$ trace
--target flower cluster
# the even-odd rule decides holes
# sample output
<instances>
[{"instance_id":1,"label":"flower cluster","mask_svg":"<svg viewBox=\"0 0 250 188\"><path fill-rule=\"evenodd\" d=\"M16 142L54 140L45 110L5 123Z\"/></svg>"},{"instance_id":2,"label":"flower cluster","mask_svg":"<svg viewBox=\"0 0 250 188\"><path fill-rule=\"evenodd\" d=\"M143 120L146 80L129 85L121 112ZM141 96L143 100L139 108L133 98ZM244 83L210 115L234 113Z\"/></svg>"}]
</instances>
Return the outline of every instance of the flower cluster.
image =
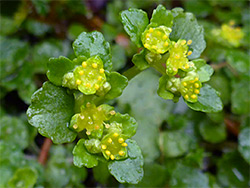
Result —
<instances>
[{"instance_id":1,"label":"flower cluster","mask_svg":"<svg viewBox=\"0 0 250 188\"><path fill-rule=\"evenodd\" d=\"M212 34L217 37L221 38L224 41L219 40L222 44L225 41L230 45L234 47L239 47L241 44L241 40L243 39L244 35L244 33L240 27L235 27L235 23L232 19L228 24L222 24L221 28L212 30Z\"/></svg>"},{"instance_id":2,"label":"flower cluster","mask_svg":"<svg viewBox=\"0 0 250 188\"><path fill-rule=\"evenodd\" d=\"M106 80L106 76L105 71L103 67L103 63L101 58L97 55L93 56L86 60L82 60L81 65L75 67L75 69L65 74L63 79L62 86L67 87L71 89L77 89L83 93L83 94L88 95L95 94L95 93L104 89L104 87L109 88L109 84Z\"/></svg>"},{"instance_id":3,"label":"flower cluster","mask_svg":"<svg viewBox=\"0 0 250 188\"><path fill-rule=\"evenodd\" d=\"M199 76L196 72L196 68L195 64L187 58L192 54L192 50L188 50L190 45L192 44L192 40L187 40L180 39L176 42L169 39L169 36L171 32L171 28L168 28L164 26L160 26L155 28L149 27L142 35L142 42L145 48L148 50L151 57L156 57L158 53L162 55L167 54L168 57L165 62L166 66L166 75L168 75L165 87L166 90L171 93L176 97L180 97L182 95L185 100L192 103L197 102L198 98L198 94L200 93L201 83L199 80ZM152 58L153 60L157 61L156 59ZM152 64L152 60L150 63Z\"/></svg>"},{"instance_id":4,"label":"flower cluster","mask_svg":"<svg viewBox=\"0 0 250 188\"><path fill-rule=\"evenodd\" d=\"M201 82L208 81L210 77L210 73L206 74L209 76L204 80L200 80L199 69L194 60L191 61L195 55L196 57L199 50L193 42L192 39L196 39L191 35L186 33L186 30L178 33L174 30L176 26L173 25L174 17L171 11L166 10L161 4L153 12L152 17L149 22L149 23L145 21L147 24L141 32L139 40L142 42L138 44L136 40L134 41L139 47L143 47L141 52L135 55L131 61L142 70L151 66L163 74L163 79L161 79L160 87L158 91L158 94L165 99L173 99L176 103L182 95L185 101L193 103L197 102L200 92L202 86ZM125 16L124 12L124 24L126 24L129 13ZM134 40L133 35L131 35L131 40ZM127 30L128 34L132 31ZM197 23L194 23L198 28ZM205 63L201 66L206 66ZM184 14L179 12L177 14ZM196 52L192 55L194 50ZM184 36L180 37L177 36Z\"/></svg>"},{"instance_id":5,"label":"flower cluster","mask_svg":"<svg viewBox=\"0 0 250 188\"><path fill-rule=\"evenodd\" d=\"M95 154L102 153L104 157L108 160L115 160L123 159L127 157L127 145L126 140L132 136L135 132L137 125L130 128L126 127L127 132L129 129L129 133L125 132L124 131L126 124L126 118L132 119L127 115L122 115L114 111L113 107L106 104L103 104L97 107L92 103L88 102L81 107L81 112L74 115L71 120L70 125L70 129L71 129L77 132L81 132L86 130L86 134L89 139L85 140L85 146L89 153Z\"/></svg>"}]
</instances>

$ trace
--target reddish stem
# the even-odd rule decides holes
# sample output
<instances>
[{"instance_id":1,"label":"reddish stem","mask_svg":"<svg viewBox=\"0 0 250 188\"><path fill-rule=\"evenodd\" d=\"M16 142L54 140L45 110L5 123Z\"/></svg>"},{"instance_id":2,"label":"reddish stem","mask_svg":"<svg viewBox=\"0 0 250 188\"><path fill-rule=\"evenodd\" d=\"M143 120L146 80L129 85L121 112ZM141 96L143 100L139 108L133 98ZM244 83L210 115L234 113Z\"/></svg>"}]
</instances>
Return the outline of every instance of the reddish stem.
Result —
<instances>
[{"instance_id":1,"label":"reddish stem","mask_svg":"<svg viewBox=\"0 0 250 188\"><path fill-rule=\"evenodd\" d=\"M46 163L49 151L52 144L52 141L48 138L46 138L42 146L40 154L38 159L39 163L41 163L43 165L47 164Z\"/></svg>"},{"instance_id":2,"label":"reddish stem","mask_svg":"<svg viewBox=\"0 0 250 188\"><path fill-rule=\"evenodd\" d=\"M239 132L239 127L240 127L239 123L231 120L227 118L225 118L224 120L224 124L225 123L227 128L229 132L236 136L238 136Z\"/></svg>"}]
</instances>

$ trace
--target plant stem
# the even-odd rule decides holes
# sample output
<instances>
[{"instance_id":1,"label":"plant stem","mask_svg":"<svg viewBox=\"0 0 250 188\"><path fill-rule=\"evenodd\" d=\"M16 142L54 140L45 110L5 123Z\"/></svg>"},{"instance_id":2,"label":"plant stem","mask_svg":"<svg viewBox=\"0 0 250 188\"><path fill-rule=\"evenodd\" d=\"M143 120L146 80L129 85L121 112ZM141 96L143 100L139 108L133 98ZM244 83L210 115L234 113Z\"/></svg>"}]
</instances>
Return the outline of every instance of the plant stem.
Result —
<instances>
[{"instance_id":1,"label":"plant stem","mask_svg":"<svg viewBox=\"0 0 250 188\"><path fill-rule=\"evenodd\" d=\"M163 75L166 74L165 70L164 70L162 65L159 63L154 63L156 64L151 64L151 67L155 68L155 69Z\"/></svg>"},{"instance_id":2,"label":"plant stem","mask_svg":"<svg viewBox=\"0 0 250 188\"><path fill-rule=\"evenodd\" d=\"M47 160L48 154L49 151L52 144L52 141L48 138L46 138L42 146L40 154L38 159L39 163L42 163L40 164L45 165Z\"/></svg>"},{"instance_id":3,"label":"plant stem","mask_svg":"<svg viewBox=\"0 0 250 188\"><path fill-rule=\"evenodd\" d=\"M134 66L132 67L123 73L123 75L127 77L128 79L129 80L130 80L142 71L140 70L135 66Z\"/></svg>"}]
</instances>

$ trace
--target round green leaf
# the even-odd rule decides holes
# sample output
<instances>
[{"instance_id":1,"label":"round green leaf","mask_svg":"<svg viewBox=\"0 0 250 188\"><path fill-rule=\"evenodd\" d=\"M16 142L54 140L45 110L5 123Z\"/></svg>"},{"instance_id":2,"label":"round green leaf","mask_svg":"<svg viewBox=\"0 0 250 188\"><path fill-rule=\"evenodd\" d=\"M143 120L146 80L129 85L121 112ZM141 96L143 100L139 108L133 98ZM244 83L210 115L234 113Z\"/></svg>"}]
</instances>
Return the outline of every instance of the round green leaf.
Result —
<instances>
[{"instance_id":1,"label":"round green leaf","mask_svg":"<svg viewBox=\"0 0 250 188\"><path fill-rule=\"evenodd\" d=\"M130 37L132 42L133 42L139 47L143 46L142 45L141 40L141 35L146 28L149 22L148 18L147 13L143 11L144 10L130 8L129 10L122 11L120 14L120 18L122 23L123 23L125 31L127 32Z\"/></svg>"},{"instance_id":2,"label":"round green leaf","mask_svg":"<svg viewBox=\"0 0 250 188\"><path fill-rule=\"evenodd\" d=\"M192 44L190 45L190 49L191 47L193 53L188 57L192 59L198 58L205 48L206 47L206 43L204 39L204 31L203 27L199 25L195 17L192 13L184 13L181 11L173 11L174 18L173 23L172 31L170 35L170 39L176 41L178 41L178 39L192 40Z\"/></svg>"},{"instance_id":3,"label":"round green leaf","mask_svg":"<svg viewBox=\"0 0 250 188\"><path fill-rule=\"evenodd\" d=\"M128 84L128 79L124 76L120 74L117 72L112 72L110 73L109 73L107 77L107 81L110 83L111 87L111 88L105 96L105 98L110 100L118 97L122 94L123 90L125 89Z\"/></svg>"},{"instance_id":4,"label":"round green leaf","mask_svg":"<svg viewBox=\"0 0 250 188\"><path fill-rule=\"evenodd\" d=\"M68 142L72 142L76 137L76 133L71 131L68 127L71 118L74 114L74 99L73 95L68 94L66 89L59 87L54 85L49 82L45 82L42 87L33 94L31 104L27 111L28 120L30 124L38 129L39 133L46 137L49 137L54 143L59 144Z\"/></svg>"},{"instance_id":5,"label":"round green leaf","mask_svg":"<svg viewBox=\"0 0 250 188\"><path fill-rule=\"evenodd\" d=\"M159 80L159 86L157 91L158 95L164 99L172 99L174 98L174 94L168 91L167 91L166 87L168 79L169 79L168 75L166 75L162 76Z\"/></svg>"},{"instance_id":6,"label":"round green leaf","mask_svg":"<svg viewBox=\"0 0 250 188\"><path fill-rule=\"evenodd\" d=\"M199 130L204 140L205 140L211 143L218 143L224 141L226 138L227 133L226 132L226 128L224 123L218 124L214 124L210 121L206 120L207 121L203 121L199 126Z\"/></svg>"},{"instance_id":7,"label":"round green leaf","mask_svg":"<svg viewBox=\"0 0 250 188\"><path fill-rule=\"evenodd\" d=\"M74 42L73 44L73 48L76 55L77 56L84 56L87 58L89 58L96 55L100 56L104 64L104 69L110 71L111 71L112 67L111 56L110 50L110 46L108 42L106 42L101 32L94 31L90 33L84 32L82 32Z\"/></svg>"},{"instance_id":8,"label":"round green leaf","mask_svg":"<svg viewBox=\"0 0 250 188\"><path fill-rule=\"evenodd\" d=\"M154 26L155 27L161 26L163 25L167 27L170 27L171 28L173 24L173 16L171 12L172 11L166 10L166 8L162 5L158 5L158 7L153 11L152 18L150 20L150 25Z\"/></svg>"},{"instance_id":9,"label":"round green leaf","mask_svg":"<svg viewBox=\"0 0 250 188\"><path fill-rule=\"evenodd\" d=\"M127 159L118 161L119 160L114 161L110 161L108 164L108 168L111 174L121 183L137 184L142 179L144 174L143 169L143 159L140 148L139 147L134 140L127 140L128 148L128 157Z\"/></svg>"},{"instance_id":10,"label":"round green leaf","mask_svg":"<svg viewBox=\"0 0 250 188\"><path fill-rule=\"evenodd\" d=\"M233 113L238 114L246 114L250 112L250 100L249 95L250 97L249 77L243 77L242 79L238 80L233 80L232 83L232 89L233 89L231 97L231 101L232 103L231 108Z\"/></svg>"},{"instance_id":11,"label":"round green leaf","mask_svg":"<svg viewBox=\"0 0 250 188\"><path fill-rule=\"evenodd\" d=\"M194 103L192 103L185 101L190 108L197 111L207 112L209 113L214 112L218 112L222 110L223 109L223 105L221 100L216 90L211 87L211 86L207 84L203 84L205 85L201 88L200 93L198 96L198 101Z\"/></svg>"},{"instance_id":12,"label":"round green leaf","mask_svg":"<svg viewBox=\"0 0 250 188\"><path fill-rule=\"evenodd\" d=\"M170 187L179 187L177 188L184 187L193 187L208 188L209 186L209 182L208 177L199 170L199 169L183 165L184 164L178 163L171 176L170 183Z\"/></svg>"},{"instance_id":13,"label":"round green leaf","mask_svg":"<svg viewBox=\"0 0 250 188\"><path fill-rule=\"evenodd\" d=\"M123 114L117 113L111 120L110 118L110 122L114 122L121 123L122 125L122 134L128 137L129 138L130 138L135 135L138 125L135 119L127 114Z\"/></svg>"},{"instance_id":14,"label":"round green leaf","mask_svg":"<svg viewBox=\"0 0 250 188\"><path fill-rule=\"evenodd\" d=\"M224 104L226 105L227 104L230 102L230 98L231 92L230 83L228 79L225 75L216 73L217 74L213 75L211 79L208 83L210 85L216 90L220 92L221 95L220 96L223 103Z\"/></svg>"},{"instance_id":15,"label":"round green leaf","mask_svg":"<svg viewBox=\"0 0 250 188\"><path fill-rule=\"evenodd\" d=\"M35 170L29 167L24 167L26 168L21 168L16 171L13 176L9 181L8 183L9 187L14 188L29 188L33 187L36 182L37 178L38 178L37 173Z\"/></svg>"},{"instance_id":16,"label":"round green leaf","mask_svg":"<svg viewBox=\"0 0 250 188\"><path fill-rule=\"evenodd\" d=\"M54 84L58 86L60 86L62 85L63 77L67 72L71 71L74 67L74 65L72 61L65 57L61 56L58 58L50 58L48 63L47 65L48 69L47 74L48 79Z\"/></svg>"},{"instance_id":17,"label":"round green leaf","mask_svg":"<svg viewBox=\"0 0 250 188\"><path fill-rule=\"evenodd\" d=\"M138 53L133 56L132 61L135 65L135 66L139 68L139 70L144 70L150 67L148 63L145 58L146 54L146 50L144 49L142 50Z\"/></svg>"},{"instance_id":18,"label":"round green leaf","mask_svg":"<svg viewBox=\"0 0 250 188\"><path fill-rule=\"evenodd\" d=\"M84 166L88 168L93 168L93 167L98 165L98 160L96 156L92 154L88 153L88 151L86 149L84 144L85 140L86 139L80 139L77 144L74 148L73 153L73 161L74 165L80 168Z\"/></svg>"},{"instance_id":19,"label":"round green leaf","mask_svg":"<svg viewBox=\"0 0 250 188\"><path fill-rule=\"evenodd\" d=\"M222 158L219 161L217 167L217 178L219 183L224 187L249 187L249 178L250 174L249 169L249 165L243 160L238 152L229 152L231 153L224 154Z\"/></svg>"},{"instance_id":20,"label":"round green leaf","mask_svg":"<svg viewBox=\"0 0 250 188\"><path fill-rule=\"evenodd\" d=\"M27 125L20 119L15 117L5 116L1 118L0 123L1 124L0 131L0 139L8 143L10 143L14 145L16 145L23 149L27 147L29 142L28 129Z\"/></svg>"},{"instance_id":21,"label":"round green leaf","mask_svg":"<svg viewBox=\"0 0 250 188\"><path fill-rule=\"evenodd\" d=\"M165 156L171 158L181 156L186 153L189 149L190 141L190 137L182 131L178 130L179 131L170 131L162 133L162 134L160 137L160 147L162 148L164 155Z\"/></svg>"},{"instance_id":22,"label":"round green leaf","mask_svg":"<svg viewBox=\"0 0 250 188\"><path fill-rule=\"evenodd\" d=\"M250 128L248 127L246 128L245 128L240 132L239 137L239 142L238 149L241 154L246 161L250 164Z\"/></svg>"},{"instance_id":23,"label":"round green leaf","mask_svg":"<svg viewBox=\"0 0 250 188\"><path fill-rule=\"evenodd\" d=\"M212 75L214 71L212 67L210 65L206 64L206 61L202 59L196 59L198 60L193 60L193 64L194 63L196 68L197 68L196 72L198 73L199 77L199 81L202 82L206 82L210 80L210 78Z\"/></svg>"}]
</instances>

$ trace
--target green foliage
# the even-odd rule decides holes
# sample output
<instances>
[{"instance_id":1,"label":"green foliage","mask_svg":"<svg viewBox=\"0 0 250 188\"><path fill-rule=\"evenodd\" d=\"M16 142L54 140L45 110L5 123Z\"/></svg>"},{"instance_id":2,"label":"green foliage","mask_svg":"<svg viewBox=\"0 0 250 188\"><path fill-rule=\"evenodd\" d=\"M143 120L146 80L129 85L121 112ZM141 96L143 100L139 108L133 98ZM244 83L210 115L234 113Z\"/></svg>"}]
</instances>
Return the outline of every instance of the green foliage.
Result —
<instances>
[{"instance_id":1,"label":"green foliage","mask_svg":"<svg viewBox=\"0 0 250 188\"><path fill-rule=\"evenodd\" d=\"M218 124L214 124L213 122L206 120L207 121L203 121L199 126L199 130L204 140L205 140L212 143L218 143L224 141L226 138L226 128L224 124L225 123Z\"/></svg>"},{"instance_id":2,"label":"green foliage","mask_svg":"<svg viewBox=\"0 0 250 188\"><path fill-rule=\"evenodd\" d=\"M242 129L240 134L239 137L239 145L238 149L241 154L245 160L249 163L250 163L250 147L249 149L250 145L249 143L250 128L245 128L243 129Z\"/></svg>"},{"instance_id":3,"label":"green foliage","mask_svg":"<svg viewBox=\"0 0 250 188\"><path fill-rule=\"evenodd\" d=\"M73 107L74 109L74 100L73 96L67 93L66 89L55 86L49 82L45 82L42 88L35 92L32 98L32 104L29 108L27 112L28 119L30 124L38 129L39 133L43 135L51 138L54 143L61 143L72 142L76 137L76 133L72 132L67 126L70 120L70 119L74 112Z\"/></svg>"},{"instance_id":4,"label":"green foliage","mask_svg":"<svg viewBox=\"0 0 250 188\"><path fill-rule=\"evenodd\" d=\"M84 56L87 58L89 58L93 56L98 55L100 56L104 64L104 69L110 71L112 68L111 58L110 51L110 46L108 42L106 42L102 34L99 32L93 31L95 32L88 33L84 32L80 34L73 44L73 48L76 56Z\"/></svg>"},{"instance_id":5,"label":"green foliage","mask_svg":"<svg viewBox=\"0 0 250 188\"><path fill-rule=\"evenodd\" d=\"M23 149L27 147L28 146L29 138L29 133L27 125L20 119L18 118L6 116L5 116L1 118L0 123L1 124L0 131L0 139L5 142L9 143L13 145L17 145L19 147Z\"/></svg>"},{"instance_id":6,"label":"green foliage","mask_svg":"<svg viewBox=\"0 0 250 188\"><path fill-rule=\"evenodd\" d=\"M220 184L224 186L229 186L229 185L233 187L243 187L248 186L249 182L248 183L249 172L248 168L246 168L250 166L239 156L240 155L236 152L232 152L225 154L222 159L219 160L218 165L218 169L217 178Z\"/></svg>"},{"instance_id":7,"label":"green foliage","mask_svg":"<svg viewBox=\"0 0 250 188\"><path fill-rule=\"evenodd\" d=\"M208 177L204 174L202 174L200 170L195 168L184 165L180 163L179 162L173 171L170 182L171 187L209 187L208 182Z\"/></svg>"},{"instance_id":8,"label":"green foliage","mask_svg":"<svg viewBox=\"0 0 250 188\"><path fill-rule=\"evenodd\" d=\"M190 137L182 131L169 131L167 132L163 132L159 140L162 151L166 158L167 157L172 158L181 156L186 153L189 149L190 143Z\"/></svg>"},{"instance_id":9,"label":"green foliage","mask_svg":"<svg viewBox=\"0 0 250 188\"><path fill-rule=\"evenodd\" d=\"M214 112L218 112L222 110L223 106L221 100L217 91L212 88L212 87L207 84L205 84L202 88L199 95L198 100L199 101L195 103L191 103L187 102L187 104L191 109L199 111L207 112L209 113Z\"/></svg>"},{"instance_id":10,"label":"green foliage","mask_svg":"<svg viewBox=\"0 0 250 188\"><path fill-rule=\"evenodd\" d=\"M167 27L172 27L173 23L173 14L172 16L171 11L167 10L166 9L163 5L159 5L153 12L152 17L150 20L150 25L155 27L163 25Z\"/></svg>"},{"instance_id":11,"label":"green foliage","mask_svg":"<svg viewBox=\"0 0 250 188\"><path fill-rule=\"evenodd\" d=\"M66 1L36 0L28 1L22 0L15 3L1 1L0 30L0 125L0 187L125 187L249 187L249 133L249 43L249 6L247 1L229 1L199 0L174 2L159 0L155 1L149 0L140 1L136 0L93 1L71 0ZM170 9L177 5L182 8Z\"/></svg>"},{"instance_id":12,"label":"green foliage","mask_svg":"<svg viewBox=\"0 0 250 188\"><path fill-rule=\"evenodd\" d=\"M119 161L109 162L108 167L108 168L110 172L119 182L124 183L137 184L143 177L143 159L140 148L139 147L136 143L136 142L132 140L128 140L127 142L128 146L128 158L124 160Z\"/></svg>"},{"instance_id":13,"label":"green foliage","mask_svg":"<svg viewBox=\"0 0 250 188\"><path fill-rule=\"evenodd\" d=\"M198 25L197 21L195 17L192 13L184 13L183 10L178 10L178 8L172 10L174 16L173 23L173 27L172 29L173 31L170 36L170 39L173 40L177 41L179 39L192 40L192 44L190 46L193 52L191 56L188 58L193 59L198 58L205 48L206 47L206 43L204 39L204 32L202 27Z\"/></svg>"},{"instance_id":14,"label":"green foliage","mask_svg":"<svg viewBox=\"0 0 250 188\"><path fill-rule=\"evenodd\" d=\"M248 97L250 93L249 82L249 77L246 76L239 80L236 80L236 79L232 81L232 92L231 96L232 106L231 105L232 111L236 114L246 114L250 112L250 108L249 107L250 101Z\"/></svg>"},{"instance_id":15,"label":"green foliage","mask_svg":"<svg viewBox=\"0 0 250 188\"><path fill-rule=\"evenodd\" d=\"M131 38L131 41L135 43L138 47L140 47L142 46L141 41L141 35L147 26L149 22L146 12L145 12L141 10L130 8L132 9L126 10L120 13L120 18L122 23L123 23L125 31L128 33Z\"/></svg>"},{"instance_id":16,"label":"green foliage","mask_svg":"<svg viewBox=\"0 0 250 188\"><path fill-rule=\"evenodd\" d=\"M26 188L33 187L37 180L37 176L36 171L32 170L33 169L27 167L25 168L20 168L15 172L14 176L10 179L8 183L9 187L13 187L13 188L17 187L21 187Z\"/></svg>"}]
</instances>

